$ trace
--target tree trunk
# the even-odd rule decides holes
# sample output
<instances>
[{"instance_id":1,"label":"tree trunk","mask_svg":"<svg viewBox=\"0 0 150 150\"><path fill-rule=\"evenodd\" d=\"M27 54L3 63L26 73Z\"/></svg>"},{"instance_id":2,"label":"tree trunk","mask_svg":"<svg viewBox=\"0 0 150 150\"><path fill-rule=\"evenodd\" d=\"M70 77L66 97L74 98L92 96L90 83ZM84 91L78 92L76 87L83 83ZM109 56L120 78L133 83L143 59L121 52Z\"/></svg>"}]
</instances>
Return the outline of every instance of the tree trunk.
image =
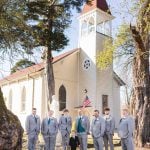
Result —
<instances>
[{"instance_id":1,"label":"tree trunk","mask_svg":"<svg viewBox=\"0 0 150 150\"><path fill-rule=\"evenodd\" d=\"M149 21L150 21L148 17L150 16L149 7L149 0L144 0L143 4L139 13L139 20L137 27L131 27L131 30L133 38L135 42L135 47L136 49L133 64L133 85L135 97L136 111L135 115L136 123L135 130L136 128L135 139L136 145L140 147L144 147L149 141L150 143L150 85L149 66L149 37L147 25L148 24L150 23Z\"/></svg>"},{"instance_id":2,"label":"tree trunk","mask_svg":"<svg viewBox=\"0 0 150 150\"><path fill-rule=\"evenodd\" d=\"M51 7L51 9L49 11L48 26L49 34L50 32L48 39L49 37L49 42L47 46L46 55L46 68L45 66L46 70L47 85L47 89L48 105L48 110L50 110L50 105L52 102L52 96L55 95L55 83L53 69L52 60L53 62L52 51L52 39L51 39L53 35L52 32L53 32L52 28L53 30L53 17L52 15L54 11L53 9L55 8Z\"/></svg>"},{"instance_id":3,"label":"tree trunk","mask_svg":"<svg viewBox=\"0 0 150 150\"><path fill-rule=\"evenodd\" d=\"M0 88L0 150L21 150L22 148L22 143L23 129L19 120L13 113L6 108L3 97L1 90Z\"/></svg>"},{"instance_id":4,"label":"tree trunk","mask_svg":"<svg viewBox=\"0 0 150 150\"><path fill-rule=\"evenodd\" d=\"M142 69L146 68L147 65L145 64L148 62L142 62L140 58L138 57L136 58L135 58L133 67L134 83L134 90L136 102L136 112L135 116L136 122L136 132L135 136L136 144L137 145L140 147L142 146L142 147L146 145L147 142L150 142L150 91L149 72L146 73L146 69L144 70ZM144 71L141 71L142 70Z\"/></svg>"},{"instance_id":5,"label":"tree trunk","mask_svg":"<svg viewBox=\"0 0 150 150\"><path fill-rule=\"evenodd\" d=\"M47 49L46 64L46 73L47 85L47 89L48 103L48 111L50 108L50 104L52 101L52 96L55 95L55 83L53 69L53 63L52 65L53 58L50 50L48 49Z\"/></svg>"}]
</instances>

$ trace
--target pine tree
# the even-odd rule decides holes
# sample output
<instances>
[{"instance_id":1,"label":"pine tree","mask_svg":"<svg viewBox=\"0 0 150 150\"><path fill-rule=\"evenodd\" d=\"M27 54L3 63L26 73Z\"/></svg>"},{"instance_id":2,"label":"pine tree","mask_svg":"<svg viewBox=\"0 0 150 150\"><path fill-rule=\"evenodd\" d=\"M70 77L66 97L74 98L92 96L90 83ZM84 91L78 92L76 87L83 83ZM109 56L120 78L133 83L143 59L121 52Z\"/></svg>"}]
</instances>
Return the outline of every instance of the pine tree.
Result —
<instances>
[{"instance_id":1,"label":"pine tree","mask_svg":"<svg viewBox=\"0 0 150 150\"><path fill-rule=\"evenodd\" d=\"M32 1L28 1L26 5L26 10L25 15L26 21L31 22L28 24L32 29L31 31L30 29L31 41L31 47L34 48L41 46L45 47L45 62L46 66L45 66L47 78L48 96L48 101L51 102L52 100L52 96L55 95L55 89L54 76L52 62L53 60L52 51L59 51L63 49L67 44L69 40L68 39L65 34L65 29L69 27L70 23L71 23L72 9L76 8L79 12L81 7L84 2L85 1L90 4L90 0L61 0L44 0L38 1L38 0ZM25 46L27 45L22 45Z\"/></svg>"},{"instance_id":2,"label":"pine tree","mask_svg":"<svg viewBox=\"0 0 150 150\"><path fill-rule=\"evenodd\" d=\"M20 70L24 69L33 65L35 65L35 63L31 61L30 61L27 59L22 59L17 62L16 63L11 69L11 73L13 73L19 70Z\"/></svg>"}]
</instances>

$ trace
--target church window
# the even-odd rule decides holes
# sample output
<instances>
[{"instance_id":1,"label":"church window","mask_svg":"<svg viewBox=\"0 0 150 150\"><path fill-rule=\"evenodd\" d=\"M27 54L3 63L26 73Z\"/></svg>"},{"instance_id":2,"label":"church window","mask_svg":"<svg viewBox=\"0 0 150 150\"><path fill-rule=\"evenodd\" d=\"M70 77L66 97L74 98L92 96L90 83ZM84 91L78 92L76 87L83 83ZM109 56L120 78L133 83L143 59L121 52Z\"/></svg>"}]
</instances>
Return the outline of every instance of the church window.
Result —
<instances>
[{"instance_id":1,"label":"church window","mask_svg":"<svg viewBox=\"0 0 150 150\"><path fill-rule=\"evenodd\" d=\"M108 36L111 36L111 22L109 21L104 22L102 23L97 25L97 32L101 33Z\"/></svg>"},{"instance_id":2,"label":"church window","mask_svg":"<svg viewBox=\"0 0 150 150\"><path fill-rule=\"evenodd\" d=\"M92 16L89 21L88 29L88 33L90 33L94 31L94 18Z\"/></svg>"},{"instance_id":3,"label":"church window","mask_svg":"<svg viewBox=\"0 0 150 150\"><path fill-rule=\"evenodd\" d=\"M88 70L89 69L91 65L91 61L89 59L85 59L83 62L83 68L84 70Z\"/></svg>"},{"instance_id":4,"label":"church window","mask_svg":"<svg viewBox=\"0 0 150 150\"><path fill-rule=\"evenodd\" d=\"M102 95L102 110L103 112L101 113L104 113L104 110L107 106L108 108L108 95Z\"/></svg>"},{"instance_id":5,"label":"church window","mask_svg":"<svg viewBox=\"0 0 150 150\"><path fill-rule=\"evenodd\" d=\"M61 111L66 108L66 90L64 86L65 85L61 85L59 89L59 111Z\"/></svg>"},{"instance_id":6,"label":"church window","mask_svg":"<svg viewBox=\"0 0 150 150\"><path fill-rule=\"evenodd\" d=\"M81 29L81 36L83 36L87 34L87 22L85 20L82 24Z\"/></svg>"},{"instance_id":7,"label":"church window","mask_svg":"<svg viewBox=\"0 0 150 150\"><path fill-rule=\"evenodd\" d=\"M105 22L105 28L104 26L105 30L105 34L107 35L110 35L110 22Z\"/></svg>"},{"instance_id":8,"label":"church window","mask_svg":"<svg viewBox=\"0 0 150 150\"><path fill-rule=\"evenodd\" d=\"M12 104L13 94L11 89L9 92L9 96L8 109L11 110L12 110Z\"/></svg>"},{"instance_id":9,"label":"church window","mask_svg":"<svg viewBox=\"0 0 150 150\"><path fill-rule=\"evenodd\" d=\"M26 106L26 91L25 87L23 87L21 95L21 112L25 112Z\"/></svg>"}]
</instances>

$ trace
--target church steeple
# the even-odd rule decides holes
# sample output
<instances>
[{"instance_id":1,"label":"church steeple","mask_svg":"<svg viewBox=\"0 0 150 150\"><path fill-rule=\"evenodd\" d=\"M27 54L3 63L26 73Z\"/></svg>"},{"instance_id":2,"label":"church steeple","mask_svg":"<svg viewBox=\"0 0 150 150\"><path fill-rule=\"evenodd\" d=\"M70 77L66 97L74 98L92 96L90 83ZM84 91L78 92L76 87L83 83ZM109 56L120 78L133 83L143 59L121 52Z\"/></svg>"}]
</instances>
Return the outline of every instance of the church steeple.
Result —
<instances>
[{"instance_id":1,"label":"church steeple","mask_svg":"<svg viewBox=\"0 0 150 150\"><path fill-rule=\"evenodd\" d=\"M106 0L93 0L90 5L86 4L84 6L81 14L87 13L88 12L97 8L103 11L109 13L107 14L111 14L111 12L110 11L107 3Z\"/></svg>"},{"instance_id":2,"label":"church steeple","mask_svg":"<svg viewBox=\"0 0 150 150\"><path fill-rule=\"evenodd\" d=\"M114 17L112 16L110 11L106 0L92 0L91 3L92 4L85 4L82 11L80 16L79 18L80 26L79 30L80 30L79 40L84 37L91 34L92 33L100 33L109 36L111 36L111 21Z\"/></svg>"}]
</instances>

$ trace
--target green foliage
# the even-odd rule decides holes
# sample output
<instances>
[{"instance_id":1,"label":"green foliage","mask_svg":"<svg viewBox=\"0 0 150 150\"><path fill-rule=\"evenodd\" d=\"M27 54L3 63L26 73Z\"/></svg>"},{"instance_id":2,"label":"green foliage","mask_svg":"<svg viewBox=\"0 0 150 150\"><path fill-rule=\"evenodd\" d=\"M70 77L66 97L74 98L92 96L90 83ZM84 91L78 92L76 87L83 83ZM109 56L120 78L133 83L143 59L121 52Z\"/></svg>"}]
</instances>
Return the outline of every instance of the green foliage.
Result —
<instances>
[{"instance_id":1,"label":"green foliage","mask_svg":"<svg viewBox=\"0 0 150 150\"><path fill-rule=\"evenodd\" d=\"M110 39L106 39L104 42L104 49L100 51L97 57L97 64L100 69L104 69L108 67L113 63L113 59L116 58L124 57L128 57L132 58L132 57L134 53L134 45L133 38L132 38L130 30L129 25L125 24L126 25L123 25L119 28L118 33L116 37L112 43L112 40Z\"/></svg>"},{"instance_id":2,"label":"green foliage","mask_svg":"<svg viewBox=\"0 0 150 150\"><path fill-rule=\"evenodd\" d=\"M79 11L84 2L90 3L91 0L79 0L81 1L73 0L33 0L29 1L25 0L26 1L14 0L1 0L0 3L0 54L6 53L10 56L15 53L28 52L34 48L41 47L41 46L48 47L49 51L56 50L60 50L64 48L68 43L68 39L65 34L65 29L69 27L70 23L71 23L72 9L75 8Z\"/></svg>"},{"instance_id":3,"label":"green foliage","mask_svg":"<svg viewBox=\"0 0 150 150\"><path fill-rule=\"evenodd\" d=\"M9 49L14 48L18 47L16 46L21 40L22 39L27 38L27 34L26 34L25 30L28 30L28 27L24 19L23 12L24 11L23 9L25 5L24 1L16 0L1 0L0 3L0 51L4 51L5 49L5 53Z\"/></svg>"},{"instance_id":4,"label":"green foliage","mask_svg":"<svg viewBox=\"0 0 150 150\"><path fill-rule=\"evenodd\" d=\"M97 63L100 68L103 69L107 68L108 66L112 64L112 54L114 58L116 58L121 59L122 57L126 59L123 60L126 60L124 66L125 66L132 63L134 55L135 55L135 48L136 43L134 39L131 31L132 25L131 23L127 24L127 23L119 27L118 33L114 40L113 39L113 43L108 41L107 39L104 43L104 49L102 50L100 50L100 52L97 57ZM148 0L143 0L135 1L137 0L132 0L132 4L133 4L128 11L129 11L129 15L134 15L131 17L135 17L137 21L136 22L136 27L135 27L140 34L141 37L143 41L148 41L147 40L149 31L150 31L150 2L149 4ZM147 51L146 54L141 52L140 51L140 55L146 55L149 53L149 49L147 47ZM124 2L123 2L125 6L124 7L126 6L128 2L126 1ZM147 43L143 42L143 44L145 44ZM137 52L139 53L139 51L136 51Z\"/></svg>"},{"instance_id":5,"label":"green foliage","mask_svg":"<svg viewBox=\"0 0 150 150\"><path fill-rule=\"evenodd\" d=\"M40 1L28 1L26 4L26 10L25 15L26 21L30 23L28 25L33 29L30 32L32 38L30 38L32 42L31 43L32 47L36 47L41 46L48 47L49 50L58 51L62 49L67 45L68 41L68 39L64 33L66 28L68 28L71 22L71 18L72 14L71 9L75 7L78 10L80 10L80 6L82 5L85 0L76 1L76 0L50 0L44 0ZM25 45L23 46L26 46L26 42Z\"/></svg>"},{"instance_id":6,"label":"green foliage","mask_svg":"<svg viewBox=\"0 0 150 150\"><path fill-rule=\"evenodd\" d=\"M104 69L110 66L111 63L112 65L113 59L113 55L114 49L111 43L113 42L109 39L104 41L104 45L105 45L103 50L101 51L100 52L97 57L97 63L98 67L101 67L99 68Z\"/></svg>"},{"instance_id":7,"label":"green foliage","mask_svg":"<svg viewBox=\"0 0 150 150\"><path fill-rule=\"evenodd\" d=\"M33 65L35 65L35 63L31 61L30 61L27 59L22 59L16 63L14 67L11 68L11 73L13 73L17 71L17 70L21 70L25 68L29 67Z\"/></svg>"}]
</instances>

